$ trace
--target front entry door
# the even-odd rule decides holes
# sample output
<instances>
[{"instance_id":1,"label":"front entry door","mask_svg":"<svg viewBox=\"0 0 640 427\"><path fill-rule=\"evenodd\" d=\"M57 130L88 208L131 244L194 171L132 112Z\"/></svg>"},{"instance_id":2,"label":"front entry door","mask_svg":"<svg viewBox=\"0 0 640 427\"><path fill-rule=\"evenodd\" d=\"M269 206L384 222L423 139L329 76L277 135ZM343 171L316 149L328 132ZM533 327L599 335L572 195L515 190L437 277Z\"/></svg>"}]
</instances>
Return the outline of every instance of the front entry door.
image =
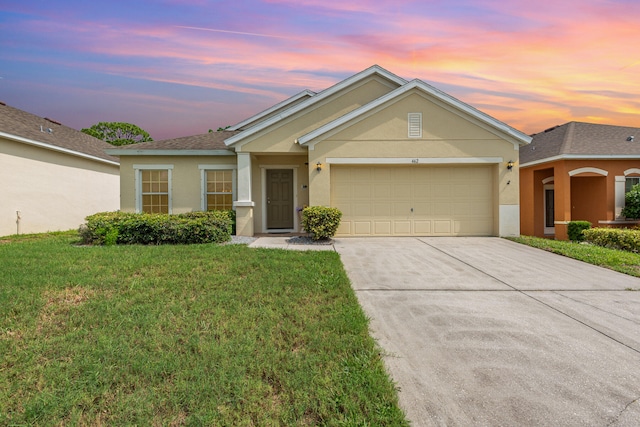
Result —
<instances>
[{"instance_id":1,"label":"front entry door","mask_svg":"<svg viewBox=\"0 0 640 427\"><path fill-rule=\"evenodd\" d=\"M294 209L293 192L293 170L289 169L267 169L266 173L267 189L267 229L294 229L294 217L293 213Z\"/></svg>"}]
</instances>

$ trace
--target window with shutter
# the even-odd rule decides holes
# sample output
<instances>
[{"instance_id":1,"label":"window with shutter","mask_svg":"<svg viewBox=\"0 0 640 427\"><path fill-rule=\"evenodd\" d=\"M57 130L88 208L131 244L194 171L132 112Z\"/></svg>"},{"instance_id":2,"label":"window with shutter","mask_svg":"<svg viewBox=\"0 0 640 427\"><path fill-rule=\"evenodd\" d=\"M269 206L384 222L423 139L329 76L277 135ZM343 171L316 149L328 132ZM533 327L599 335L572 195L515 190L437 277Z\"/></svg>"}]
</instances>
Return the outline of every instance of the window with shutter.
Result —
<instances>
[{"instance_id":1,"label":"window with shutter","mask_svg":"<svg viewBox=\"0 0 640 427\"><path fill-rule=\"evenodd\" d=\"M408 113L408 138L422 138L422 113Z\"/></svg>"}]
</instances>

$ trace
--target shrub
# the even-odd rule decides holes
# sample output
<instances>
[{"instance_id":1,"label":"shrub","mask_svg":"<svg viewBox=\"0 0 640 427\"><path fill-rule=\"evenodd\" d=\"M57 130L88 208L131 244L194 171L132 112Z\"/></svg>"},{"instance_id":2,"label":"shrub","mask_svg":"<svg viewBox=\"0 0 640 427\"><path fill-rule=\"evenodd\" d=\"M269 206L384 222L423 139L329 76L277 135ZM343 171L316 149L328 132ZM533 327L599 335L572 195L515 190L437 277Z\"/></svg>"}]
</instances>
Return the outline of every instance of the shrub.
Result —
<instances>
[{"instance_id":1,"label":"shrub","mask_svg":"<svg viewBox=\"0 0 640 427\"><path fill-rule=\"evenodd\" d=\"M583 233L587 242L600 246L633 252L640 252L640 230L607 228L594 228L583 231Z\"/></svg>"},{"instance_id":2,"label":"shrub","mask_svg":"<svg viewBox=\"0 0 640 427\"><path fill-rule=\"evenodd\" d=\"M328 239L334 236L340 223L342 212L336 208L320 206L310 206L312 207L307 207L302 210L302 225L307 232L310 233L314 240Z\"/></svg>"},{"instance_id":3,"label":"shrub","mask_svg":"<svg viewBox=\"0 0 640 427\"><path fill-rule=\"evenodd\" d=\"M625 207L621 210L621 215L626 218L636 219L640 218L640 184L636 184L626 193L625 198Z\"/></svg>"},{"instance_id":4,"label":"shrub","mask_svg":"<svg viewBox=\"0 0 640 427\"><path fill-rule=\"evenodd\" d=\"M583 231L591 228L592 224L587 221L570 221L568 224L568 236L571 241L575 241L582 242L585 238L583 234Z\"/></svg>"},{"instance_id":5,"label":"shrub","mask_svg":"<svg viewBox=\"0 0 640 427\"><path fill-rule=\"evenodd\" d=\"M212 211L208 212L194 212L176 215L112 212L99 213L86 217L87 223L81 226L79 230L80 236L85 243L102 245L123 244L182 244L205 243L220 243L230 240L232 228L232 215L227 211Z\"/></svg>"}]
</instances>

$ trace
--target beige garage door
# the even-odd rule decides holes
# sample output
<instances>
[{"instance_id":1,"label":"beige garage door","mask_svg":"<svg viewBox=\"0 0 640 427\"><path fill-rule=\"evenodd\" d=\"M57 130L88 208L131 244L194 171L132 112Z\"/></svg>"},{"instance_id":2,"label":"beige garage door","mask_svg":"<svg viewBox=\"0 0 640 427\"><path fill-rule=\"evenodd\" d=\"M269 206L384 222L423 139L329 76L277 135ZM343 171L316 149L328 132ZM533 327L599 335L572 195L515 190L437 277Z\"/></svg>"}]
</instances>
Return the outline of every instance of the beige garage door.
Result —
<instances>
[{"instance_id":1,"label":"beige garage door","mask_svg":"<svg viewBox=\"0 0 640 427\"><path fill-rule=\"evenodd\" d=\"M435 236L474 235L485 236L494 234L494 182L492 166L461 166L449 167L411 165L403 166L351 166L331 165L331 204L344 212L338 235L349 236Z\"/></svg>"}]
</instances>

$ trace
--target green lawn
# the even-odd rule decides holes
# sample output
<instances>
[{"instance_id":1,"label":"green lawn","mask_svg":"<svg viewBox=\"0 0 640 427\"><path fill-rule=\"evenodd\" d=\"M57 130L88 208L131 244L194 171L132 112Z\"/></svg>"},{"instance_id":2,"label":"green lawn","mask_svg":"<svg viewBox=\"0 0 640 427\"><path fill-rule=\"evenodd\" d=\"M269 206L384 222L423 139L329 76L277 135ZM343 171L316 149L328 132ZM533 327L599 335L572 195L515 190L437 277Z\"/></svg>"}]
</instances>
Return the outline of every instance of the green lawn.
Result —
<instances>
[{"instance_id":1,"label":"green lawn","mask_svg":"<svg viewBox=\"0 0 640 427\"><path fill-rule=\"evenodd\" d=\"M397 403L397 393L384 369L379 350L368 334L366 319L356 299L337 254L330 252L308 252L250 249L242 245L138 246L84 247L75 245L77 239L72 233L0 239L0 425L135 425L304 426L320 425L397 426L408 425Z\"/></svg>"},{"instance_id":2,"label":"green lawn","mask_svg":"<svg viewBox=\"0 0 640 427\"><path fill-rule=\"evenodd\" d=\"M509 238L509 240L528 245L596 265L610 269L633 276L640 277L640 254L618 250L606 248L598 246L567 241L562 241L526 236L522 236L517 238Z\"/></svg>"}]
</instances>

